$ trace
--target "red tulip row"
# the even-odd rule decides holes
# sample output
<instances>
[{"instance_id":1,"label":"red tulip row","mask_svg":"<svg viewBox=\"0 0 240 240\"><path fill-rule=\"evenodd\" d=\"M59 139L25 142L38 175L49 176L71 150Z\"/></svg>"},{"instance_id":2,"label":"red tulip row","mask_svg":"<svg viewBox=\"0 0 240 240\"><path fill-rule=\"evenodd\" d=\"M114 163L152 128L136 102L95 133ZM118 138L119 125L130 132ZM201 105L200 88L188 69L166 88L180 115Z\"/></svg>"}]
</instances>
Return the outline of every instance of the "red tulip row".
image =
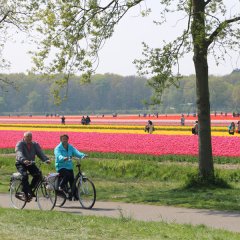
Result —
<instances>
[{"instance_id":1,"label":"red tulip row","mask_svg":"<svg viewBox=\"0 0 240 240\"><path fill-rule=\"evenodd\" d=\"M152 135L132 134L100 133L90 132L86 133L78 132L69 132L68 134L70 138L69 142L81 151L125 153L138 154L164 155L167 154L190 155L198 155L198 137L193 135L189 136L171 135ZM240 137L212 137L212 143L213 155L218 156L233 156L240 157ZM52 149L60 142L59 138L62 132L49 132L33 131L33 140L39 142L43 149ZM23 131L12 131L0 131L0 148L14 148L16 144L23 136Z\"/></svg>"}]
</instances>

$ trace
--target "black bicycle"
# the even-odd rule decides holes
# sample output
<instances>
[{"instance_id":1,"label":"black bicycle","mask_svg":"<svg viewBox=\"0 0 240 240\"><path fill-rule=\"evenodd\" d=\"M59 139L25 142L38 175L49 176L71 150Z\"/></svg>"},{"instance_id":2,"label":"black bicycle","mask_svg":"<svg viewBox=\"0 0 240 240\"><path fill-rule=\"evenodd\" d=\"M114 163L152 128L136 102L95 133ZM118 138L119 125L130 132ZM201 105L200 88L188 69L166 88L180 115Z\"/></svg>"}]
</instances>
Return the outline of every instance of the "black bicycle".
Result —
<instances>
[{"instance_id":1,"label":"black bicycle","mask_svg":"<svg viewBox=\"0 0 240 240\"><path fill-rule=\"evenodd\" d=\"M36 197L35 198L36 203L37 201L38 207L42 210L51 210L54 208L56 201L57 197L55 189L51 182L48 181L48 177L47 176L43 176L41 172L41 179L33 190L33 192ZM17 172L18 173L13 173L10 180L10 189L9 187L10 194L10 198L12 206L17 209L23 209L26 205L27 203L31 201L25 194L23 191L22 177L21 173ZM36 164L33 161L32 164Z\"/></svg>"},{"instance_id":2,"label":"black bicycle","mask_svg":"<svg viewBox=\"0 0 240 240\"><path fill-rule=\"evenodd\" d=\"M90 209L94 206L96 199L96 190L94 184L81 170L81 166L80 159L76 158L77 163L76 164L77 170L78 168L78 172L75 176L73 185L72 189L70 188L69 183L65 186L63 190L59 191L60 190L56 190L57 196L57 200L55 205L58 207L62 207L65 203L67 199L71 200L79 200L80 203L82 207L86 209ZM59 183L61 180L61 175L59 175L58 180Z\"/></svg>"}]
</instances>

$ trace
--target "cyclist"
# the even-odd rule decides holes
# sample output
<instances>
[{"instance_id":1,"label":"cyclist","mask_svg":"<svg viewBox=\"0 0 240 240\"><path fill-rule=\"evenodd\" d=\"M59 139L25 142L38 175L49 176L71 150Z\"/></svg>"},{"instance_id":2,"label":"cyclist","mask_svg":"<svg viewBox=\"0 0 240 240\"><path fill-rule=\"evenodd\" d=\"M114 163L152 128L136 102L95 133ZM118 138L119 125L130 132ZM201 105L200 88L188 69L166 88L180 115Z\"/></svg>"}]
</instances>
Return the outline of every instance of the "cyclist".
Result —
<instances>
[{"instance_id":1,"label":"cyclist","mask_svg":"<svg viewBox=\"0 0 240 240\"><path fill-rule=\"evenodd\" d=\"M64 134L60 136L60 143L56 146L54 150L55 158L55 163L56 171L60 174L61 178L61 180L59 184L59 190L61 191L65 190L65 186L67 185L68 181L72 190L74 179L73 165L72 158L73 157L83 158L87 155L81 152L80 152L74 147L72 145L68 143L69 137L67 134ZM71 199L71 196L68 197Z\"/></svg>"},{"instance_id":2,"label":"cyclist","mask_svg":"<svg viewBox=\"0 0 240 240\"><path fill-rule=\"evenodd\" d=\"M50 161L48 157L44 154L40 146L37 142L32 141L32 133L30 132L25 132L24 135L23 140L19 141L16 145L15 149L16 157L16 166L17 170L21 173L22 177L23 191L29 202L34 196L33 190L41 179L41 172L37 166L35 164L35 160L36 154L43 162L50 163ZM29 184L28 179L28 175L28 171L32 177L33 177L31 183L32 184Z\"/></svg>"}]
</instances>

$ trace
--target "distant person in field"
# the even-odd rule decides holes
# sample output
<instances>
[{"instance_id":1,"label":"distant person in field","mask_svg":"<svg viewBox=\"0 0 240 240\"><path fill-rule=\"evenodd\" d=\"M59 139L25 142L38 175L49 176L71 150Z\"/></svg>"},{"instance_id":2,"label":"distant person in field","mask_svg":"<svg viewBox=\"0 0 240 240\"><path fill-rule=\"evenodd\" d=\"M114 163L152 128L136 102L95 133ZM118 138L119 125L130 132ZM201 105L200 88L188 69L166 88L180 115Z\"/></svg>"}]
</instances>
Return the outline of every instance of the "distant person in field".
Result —
<instances>
[{"instance_id":1,"label":"distant person in field","mask_svg":"<svg viewBox=\"0 0 240 240\"><path fill-rule=\"evenodd\" d=\"M91 120L89 116L87 116L85 120L86 124L86 125L90 124Z\"/></svg>"},{"instance_id":2,"label":"distant person in field","mask_svg":"<svg viewBox=\"0 0 240 240\"><path fill-rule=\"evenodd\" d=\"M185 120L184 115L182 115L180 120L181 126L184 126L185 124Z\"/></svg>"},{"instance_id":3,"label":"distant person in field","mask_svg":"<svg viewBox=\"0 0 240 240\"><path fill-rule=\"evenodd\" d=\"M192 134L197 135L198 135L198 131L199 129L198 125L198 121L195 121L195 123L192 129Z\"/></svg>"},{"instance_id":4,"label":"distant person in field","mask_svg":"<svg viewBox=\"0 0 240 240\"><path fill-rule=\"evenodd\" d=\"M147 133L152 134L154 130L154 126L152 121L150 120L148 120L147 125L145 127L145 132L149 132Z\"/></svg>"},{"instance_id":5,"label":"distant person in field","mask_svg":"<svg viewBox=\"0 0 240 240\"><path fill-rule=\"evenodd\" d=\"M83 125L87 124L86 123L86 119L83 115L81 121L82 126Z\"/></svg>"},{"instance_id":6,"label":"distant person in field","mask_svg":"<svg viewBox=\"0 0 240 240\"><path fill-rule=\"evenodd\" d=\"M240 133L240 121L237 122L236 133Z\"/></svg>"},{"instance_id":7,"label":"distant person in field","mask_svg":"<svg viewBox=\"0 0 240 240\"><path fill-rule=\"evenodd\" d=\"M61 124L65 125L65 117L63 115L61 118Z\"/></svg>"},{"instance_id":8,"label":"distant person in field","mask_svg":"<svg viewBox=\"0 0 240 240\"><path fill-rule=\"evenodd\" d=\"M234 135L235 129L235 123L233 122L232 121L228 127L228 131L230 135Z\"/></svg>"}]
</instances>

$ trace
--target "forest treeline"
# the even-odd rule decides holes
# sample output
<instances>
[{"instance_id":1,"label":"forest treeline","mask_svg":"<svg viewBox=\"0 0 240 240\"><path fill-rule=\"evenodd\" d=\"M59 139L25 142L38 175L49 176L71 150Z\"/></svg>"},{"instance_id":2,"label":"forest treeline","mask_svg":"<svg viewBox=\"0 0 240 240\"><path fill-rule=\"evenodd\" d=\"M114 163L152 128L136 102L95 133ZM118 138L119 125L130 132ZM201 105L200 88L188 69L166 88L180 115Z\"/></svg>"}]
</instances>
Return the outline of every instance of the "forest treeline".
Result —
<instances>
[{"instance_id":1,"label":"forest treeline","mask_svg":"<svg viewBox=\"0 0 240 240\"><path fill-rule=\"evenodd\" d=\"M147 85L147 79L142 77L130 76L125 77L114 74L97 74L93 76L91 83L81 85L79 76L72 77L68 87L67 98L58 106L54 104L53 97L51 93L51 82L42 79L40 75L15 74L1 75L1 78L7 79L13 82L16 88L10 87L2 89L0 95L0 115L17 114L21 115L28 114L86 114L128 113L147 113L151 112L166 113L191 113L196 111L196 99L195 76L184 76L180 82L178 88L173 87L165 90L162 99L162 104L157 106L152 106L144 104L144 100L149 101L153 91ZM231 74L223 76L210 76L209 81L210 91L211 111L234 112L240 112L240 71L235 69Z\"/></svg>"}]
</instances>

